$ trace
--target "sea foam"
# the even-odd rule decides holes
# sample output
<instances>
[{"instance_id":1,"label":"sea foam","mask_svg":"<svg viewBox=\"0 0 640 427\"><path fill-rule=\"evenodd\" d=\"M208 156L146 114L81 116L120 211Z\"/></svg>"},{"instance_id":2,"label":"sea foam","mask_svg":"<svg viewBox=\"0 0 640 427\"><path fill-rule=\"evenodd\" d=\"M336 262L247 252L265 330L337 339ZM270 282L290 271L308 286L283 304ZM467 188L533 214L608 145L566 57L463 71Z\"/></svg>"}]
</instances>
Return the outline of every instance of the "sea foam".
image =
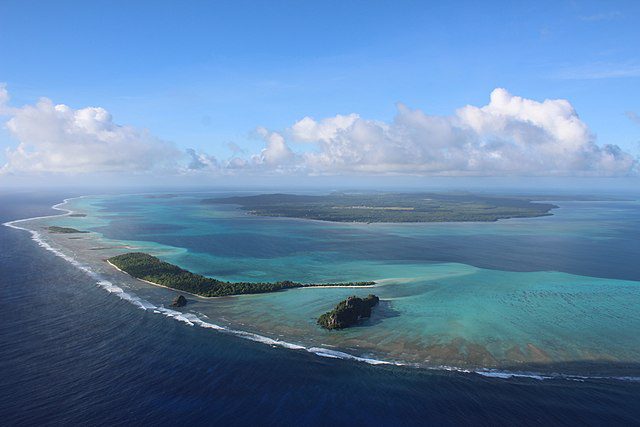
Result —
<instances>
[{"instance_id":1,"label":"sea foam","mask_svg":"<svg viewBox=\"0 0 640 427\"><path fill-rule=\"evenodd\" d=\"M72 200L91 196L81 196L67 199L60 203L53 205L52 208L64 212L60 214L14 220L1 224L14 229L27 231L31 234L31 238L41 247L68 262L94 279L98 287L143 310L170 318L190 326L196 326L231 334L241 338L264 344L298 351L302 350L321 357L362 362L373 365L389 365L417 367L419 365L356 356L345 352L318 347L309 347L263 336L258 334L229 328L205 321L193 313L186 313L170 309L163 306L158 306L116 285L77 260L54 247L44 240L38 231L16 225L24 222L70 215L74 211L61 207ZM431 370L452 371L465 374L475 374L496 379L526 378L536 380L543 380L558 379L578 381L590 379L610 379L622 381L640 382L640 377L632 376L584 376L560 374L548 374L506 371L491 369L472 370L448 366L426 367ZM377 284L385 284L383 279Z\"/></svg>"}]
</instances>

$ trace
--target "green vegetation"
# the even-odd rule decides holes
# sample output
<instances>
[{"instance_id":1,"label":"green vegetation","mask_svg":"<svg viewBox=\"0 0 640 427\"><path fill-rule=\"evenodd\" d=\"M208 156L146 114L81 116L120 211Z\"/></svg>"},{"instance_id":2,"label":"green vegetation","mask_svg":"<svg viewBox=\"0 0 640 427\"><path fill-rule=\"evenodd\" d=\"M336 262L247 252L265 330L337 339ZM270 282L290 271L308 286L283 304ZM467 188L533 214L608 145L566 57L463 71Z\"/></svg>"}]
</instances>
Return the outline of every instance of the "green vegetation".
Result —
<instances>
[{"instance_id":1,"label":"green vegetation","mask_svg":"<svg viewBox=\"0 0 640 427\"><path fill-rule=\"evenodd\" d=\"M143 196L148 199L159 199L172 198L179 197L175 194L151 194Z\"/></svg>"},{"instance_id":2,"label":"green vegetation","mask_svg":"<svg viewBox=\"0 0 640 427\"><path fill-rule=\"evenodd\" d=\"M51 226L46 229L51 233L69 234L78 233L88 233L88 231L81 231L73 228L56 226Z\"/></svg>"},{"instance_id":3,"label":"green vegetation","mask_svg":"<svg viewBox=\"0 0 640 427\"><path fill-rule=\"evenodd\" d=\"M108 258L109 262L118 268L136 278L148 281L156 284L206 297L213 297L243 294L250 294L270 292L286 289L310 286L354 286L373 285L375 282L357 282L322 284L303 284L289 281L254 283L250 282L232 282L222 281L196 274L161 260L145 253L128 253Z\"/></svg>"},{"instance_id":4,"label":"green vegetation","mask_svg":"<svg viewBox=\"0 0 640 427\"><path fill-rule=\"evenodd\" d=\"M363 318L369 318L373 307L379 303L379 298L374 295L369 295L365 298L361 298L352 296L341 302L337 305L335 309L320 316L317 322L322 327L330 330L335 329L342 329L354 325Z\"/></svg>"},{"instance_id":5,"label":"green vegetation","mask_svg":"<svg viewBox=\"0 0 640 427\"><path fill-rule=\"evenodd\" d=\"M252 214L262 216L287 217L342 222L364 222L368 223L381 222L401 223L406 222L453 222L476 221L495 221L499 219L533 217L552 215L548 212L557 206L547 203L538 203L525 198L512 197L485 196L465 194L416 193L392 193L358 194L334 193L322 196L275 194L209 199L205 199L202 203L215 204L237 204Z\"/></svg>"}]
</instances>

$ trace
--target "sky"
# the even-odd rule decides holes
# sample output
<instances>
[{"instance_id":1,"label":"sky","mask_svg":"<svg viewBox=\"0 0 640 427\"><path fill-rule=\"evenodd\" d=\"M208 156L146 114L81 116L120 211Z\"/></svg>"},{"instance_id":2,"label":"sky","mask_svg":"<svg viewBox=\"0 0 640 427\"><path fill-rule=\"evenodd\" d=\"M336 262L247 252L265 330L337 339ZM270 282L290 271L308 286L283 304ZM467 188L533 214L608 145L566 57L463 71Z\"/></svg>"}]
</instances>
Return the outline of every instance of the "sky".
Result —
<instances>
[{"instance_id":1,"label":"sky","mask_svg":"<svg viewBox=\"0 0 640 427\"><path fill-rule=\"evenodd\" d=\"M469 180L476 177L505 179L599 177L638 180L640 148L640 1L435 2L419 1L148 1L64 1L0 0L0 186L78 182L177 182L207 184L309 181L320 180L355 182L435 182L445 176Z\"/></svg>"}]
</instances>

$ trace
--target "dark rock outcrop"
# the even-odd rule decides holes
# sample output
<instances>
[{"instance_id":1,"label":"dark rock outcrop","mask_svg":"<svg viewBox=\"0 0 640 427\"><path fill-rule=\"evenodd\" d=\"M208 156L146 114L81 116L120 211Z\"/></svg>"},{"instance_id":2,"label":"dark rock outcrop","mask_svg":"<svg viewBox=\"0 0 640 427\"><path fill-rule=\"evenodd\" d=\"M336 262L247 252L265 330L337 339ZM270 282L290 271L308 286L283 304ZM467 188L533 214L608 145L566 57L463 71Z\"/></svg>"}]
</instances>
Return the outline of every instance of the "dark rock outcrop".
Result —
<instances>
[{"instance_id":1,"label":"dark rock outcrop","mask_svg":"<svg viewBox=\"0 0 640 427\"><path fill-rule=\"evenodd\" d=\"M361 298L354 296L348 298L337 305L335 309L320 316L317 323L324 328L329 329L342 329L353 325L364 318L369 318L373 307L379 303L379 298L374 295L370 295L365 298Z\"/></svg>"},{"instance_id":2,"label":"dark rock outcrop","mask_svg":"<svg viewBox=\"0 0 640 427\"><path fill-rule=\"evenodd\" d=\"M82 233L90 233L87 231L81 231L73 228L67 227L54 226L50 226L46 229L51 233L65 234Z\"/></svg>"},{"instance_id":3,"label":"dark rock outcrop","mask_svg":"<svg viewBox=\"0 0 640 427\"><path fill-rule=\"evenodd\" d=\"M172 305L174 307L182 307L186 305L188 303L187 302L186 298L182 295L179 295L173 300Z\"/></svg>"}]
</instances>

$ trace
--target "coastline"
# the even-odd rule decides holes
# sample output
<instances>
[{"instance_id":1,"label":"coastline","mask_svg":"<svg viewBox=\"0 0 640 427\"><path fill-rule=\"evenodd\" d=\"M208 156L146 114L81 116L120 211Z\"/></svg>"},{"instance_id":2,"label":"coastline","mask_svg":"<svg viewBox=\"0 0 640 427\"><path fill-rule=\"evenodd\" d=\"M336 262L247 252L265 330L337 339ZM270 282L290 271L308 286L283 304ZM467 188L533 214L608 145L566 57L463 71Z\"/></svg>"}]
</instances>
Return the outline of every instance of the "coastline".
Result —
<instances>
[{"instance_id":1,"label":"coastline","mask_svg":"<svg viewBox=\"0 0 640 427\"><path fill-rule=\"evenodd\" d=\"M484 221L404 221L400 222L378 221L373 221L369 222L365 221L340 221L290 216L274 216L254 213L243 209L240 207L237 208L250 217L275 219L307 221L322 223L328 223L336 225L341 224L354 226L355 225L362 225L369 226L378 224L381 225L405 225L428 224L453 224L457 223L468 224L487 224L496 223L502 221L506 221L520 219L533 219L554 216L551 210L560 208L558 205L546 213L537 215L518 217L520 216L513 216Z\"/></svg>"},{"instance_id":2,"label":"coastline","mask_svg":"<svg viewBox=\"0 0 640 427\"><path fill-rule=\"evenodd\" d=\"M240 338L271 346L275 346L291 350L303 350L320 357L349 360L363 362L372 365L385 365L408 366L405 363L375 359L368 357L362 357L339 351L321 347L301 345L247 331L234 329L205 321L193 313L184 313L162 306L158 306L139 297L134 292L127 292L87 266L84 265L74 258L55 248L41 238L38 231L14 225L16 223L66 216L73 211L59 207L71 200L82 197L92 197L88 195L65 199L61 202L52 206L55 210L67 211L62 214L19 219L3 223L4 226L29 232L32 240L36 242L40 247L54 254L85 273L90 277L95 280L98 287L143 310L162 315L190 326L198 326L203 328L231 334ZM149 283L155 286L173 290L154 283ZM196 295L199 298L208 298ZM127 276L133 279L128 273Z\"/></svg>"},{"instance_id":3,"label":"coastline","mask_svg":"<svg viewBox=\"0 0 640 427\"><path fill-rule=\"evenodd\" d=\"M67 216L75 212L74 211L60 207L72 200L84 198L91 197L91 195L83 195L79 196L68 198L63 199L63 201L50 207L55 210L63 211L65 213L59 214L49 215L27 218L19 219L6 222L1 225L16 229L20 229L32 232L33 233L37 233L36 231L16 226L14 224L30 221L36 220L53 218Z\"/></svg>"},{"instance_id":4,"label":"coastline","mask_svg":"<svg viewBox=\"0 0 640 427\"><path fill-rule=\"evenodd\" d=\"M15 220L2 224L11 228L20 229L30 232L37 243L43 248L53 252L97 280L100 287L128 302L146 311L161 314L192 326L196 325L202 327L231 333L239 337L273 346L279 346L284 348L308 351L322 357L356 360L371 364L382 364L403 365L432 370L439 370L454 371L467 374L475 374L497 378L505 379L517 377L525 377L539 380L552 379L564 379L571 380L591 378L598 379L608 378L626 381L640 381L640 377L634 376L625 377L619 376L609 376L611 377L555 373L540 373L527 371L524 365L522 371L496 368L469 367L469 368L441 365L431 365L395 362L355 356L339 351L331 350L324 348L292 344L278 339L274 339L255 333L232 329L212 324L200 319L196 314L179 312L155 305L138 297L134 293L129 293L107 281L103 277L81 262L53 247L48 243L39 239L40 232L28 228L20 227L14 224L37 219L44 219L65 216L74 211L61 207L71 200L88 196L80 196L67 199L53 206L54 209L67 212L61 214ZM138 279L152 285L176 291L175 289ZM207 297L191 294L199 298L222 298L220 297ZM316 288L321 286L308 286ZM363 286L372 287L377 285Z\"/></svg>"},{"instance_id":5,"label":"coastline","mask_svg":"<svg viewBox=\"0 0 640 427\"><path fill-rule=\"evenodd\" d=\"M421 225L430 224L493 224L505 221L516 220L520 219L525 220L529 219L532 220L556 215L551 212L539 215L523 217L513 217L501 218L490 221L426 221L404 222L388 222L378 221L374 222L356 221L337 221L288 216L275 216L255 214L243 209L240 205L229 204L229 206L236 206L236 210L243 212L248 218L267 218L273 220L307 221L313 223L321 223L337 225L354 226L373 226L377 225L386 226L407 226L419 224ZM561 208L558 206L550 210Z\"/></svg>"}]
</instances>

